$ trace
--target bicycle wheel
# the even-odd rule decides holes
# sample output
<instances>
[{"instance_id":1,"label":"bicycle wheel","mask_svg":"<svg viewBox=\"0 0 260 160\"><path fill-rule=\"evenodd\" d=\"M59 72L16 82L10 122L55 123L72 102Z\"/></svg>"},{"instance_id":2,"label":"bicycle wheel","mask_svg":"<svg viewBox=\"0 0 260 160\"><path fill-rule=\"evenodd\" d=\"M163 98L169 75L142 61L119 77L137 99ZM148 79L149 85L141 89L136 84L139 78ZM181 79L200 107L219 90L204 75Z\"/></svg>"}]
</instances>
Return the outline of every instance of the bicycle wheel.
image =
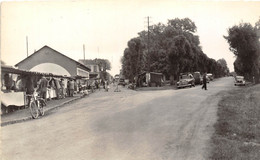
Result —
<instances>
[{"instance_id":1,"label":"bicycle wheel","mask_svg":"<svg viewBox=\"0 0 260 160\"><path fill-rule=\"evenodd\" d=\"M45 105L43 101L41 100L39 100L39 110L40 116L43 116L44 114L44 108L43 108Z\"/></svg>"},{"instance_id":2,"label":"bicycle wheel","mask_svg":"<svg viewBox=\"0 0 260 160\"><path fill-rule=\"evenodd\" d=\"M39 114L38 109L38 107L35 101L31 101L29 105L30 111L31 114L33 119L34 119L38 118Z\"/></svg>"}]
</instances>

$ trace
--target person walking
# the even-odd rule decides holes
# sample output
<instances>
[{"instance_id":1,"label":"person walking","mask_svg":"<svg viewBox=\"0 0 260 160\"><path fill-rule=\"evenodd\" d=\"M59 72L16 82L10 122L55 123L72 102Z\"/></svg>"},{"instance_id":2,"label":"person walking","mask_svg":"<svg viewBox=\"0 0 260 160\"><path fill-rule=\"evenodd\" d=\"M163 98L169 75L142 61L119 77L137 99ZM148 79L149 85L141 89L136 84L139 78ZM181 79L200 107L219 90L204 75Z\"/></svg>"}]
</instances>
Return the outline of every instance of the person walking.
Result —
<instances>
[{"instance_id":1,"label":"person walking","mask_svg":"<svg viewBox=\"0 0 260 160\"><path fill-rule=\"evenodd\" d=\"M105 91L108 92L109 86L108 85L108 81L106 79L104 83L105 83Z\"/></svg>"},{"instance_id":2,"label":"person walking","mask_svg":"<svg viewBox=\"0 0 260 160\"><path fill-rule=\"evenodd\" d=\"M207 89L207 79L206 74L208 73L204 73L203 78L203 84L202 89L208 90Z\"/></svg>"}]
</instances>

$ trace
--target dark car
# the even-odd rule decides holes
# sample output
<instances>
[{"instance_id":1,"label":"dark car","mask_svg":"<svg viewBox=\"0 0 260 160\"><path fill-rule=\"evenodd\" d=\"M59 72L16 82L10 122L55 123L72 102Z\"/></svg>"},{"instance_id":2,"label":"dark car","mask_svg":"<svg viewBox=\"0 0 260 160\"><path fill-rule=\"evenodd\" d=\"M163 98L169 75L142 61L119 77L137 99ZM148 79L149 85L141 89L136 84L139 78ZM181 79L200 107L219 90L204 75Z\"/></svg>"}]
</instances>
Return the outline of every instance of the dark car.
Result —
<instances>
[{"instance_id":1,"label":"dark car","mask_svg":"<svg viewBox=\"0 0 260 160\"><path fill-rule=\"evenodd\" d=\"M122 85L125 86L126 85L125 81L126 80L122 78L120 80L119 78L119 82L118 85Z\"/></svg>"},{"instance_id":2,"label":"dark car","mask_svg":"<svg viewBox=\"0 0 260 160\"><path fill-rule=\"evenodd\" d=\"M195 80L192 74L188 73L181 73L179 77L179 81L177 83L177 88L181 88L190 87L194 86L195 88Z\"/></svg>"},{"instance_id":3,"label":"dark car","mask_svg":"<svg viewBox=\"0 0 260 160\"><path fill-rule=\"evenodd\" d=\"M210 73L208 73L207 76L210 81L213 81L214 78L212 74Z\"/></svg>"},{"instance_id":4,"label":"dark car","mask_svg":"<svg viewBox=\"0 0 260 160\"><path fill-rule=\"evenodd\" d=\"M194 76L195 81L195 85L199 84L200 86L202 83L202 77L200 73L201 72L194 72L193 76Z\"/></svg>"}]
</instances>

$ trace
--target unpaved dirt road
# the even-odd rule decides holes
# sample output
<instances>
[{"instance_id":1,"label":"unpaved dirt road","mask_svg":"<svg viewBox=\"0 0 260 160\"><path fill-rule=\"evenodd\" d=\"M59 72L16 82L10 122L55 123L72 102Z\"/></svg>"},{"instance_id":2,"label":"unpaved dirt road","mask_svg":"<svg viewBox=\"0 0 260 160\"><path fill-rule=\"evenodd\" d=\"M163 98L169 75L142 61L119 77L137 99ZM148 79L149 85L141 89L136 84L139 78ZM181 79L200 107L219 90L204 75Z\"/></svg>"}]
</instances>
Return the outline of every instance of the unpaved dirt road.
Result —
<instances>
[{"instance_id":1,"label":"unpaved dirt road","mask_svg":"<svg viewBox=\"0 0 260 160\"><path fill-rule=\"evenodd\" d=\"M213 125L216 119L217 104L221 95L221 91L233 88L233 79L229 77L216 80L208 85L209 91L203 90L199 87L176 90L146 91L135 91L122 89L122 92L106 92L102 91L94 93L88 97L72 103L51 113L39 119L11 125L5 126L1 128L1 138L2 142L1 147L3 160L29 160L33 159L38 160L131 160L200 160L207 159L210 145L209 143L210 137L213 132Z\"/></svg>"}]
</instances>

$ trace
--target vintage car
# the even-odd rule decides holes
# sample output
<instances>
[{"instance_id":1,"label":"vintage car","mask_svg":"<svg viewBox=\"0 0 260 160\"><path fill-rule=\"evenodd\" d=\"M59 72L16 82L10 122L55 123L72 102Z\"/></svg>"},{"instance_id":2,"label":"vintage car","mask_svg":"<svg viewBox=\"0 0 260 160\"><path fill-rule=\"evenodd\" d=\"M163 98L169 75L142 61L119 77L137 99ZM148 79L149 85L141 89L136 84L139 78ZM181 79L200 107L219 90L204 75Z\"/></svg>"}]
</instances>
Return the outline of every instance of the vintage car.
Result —
<instances>
[{"instance_id":1,"label":"vintage car","mask_svg":"<svg viewBox=\"0 0 260 160\"><path fill-rule=\"evenodd\" d=\"M245 81L243 76L235 76L235 80L234 84L235 86L239 86L240 85L245 86Z\"/></svg>"},{"instance_id":2,"label":"vintage car","mask_svg":"<svg viewBox=\"0 0 260 160\"><path fill-rule=\"evenodd\" d=\"M210 79L207 74L206 76L206 82L209 83ZM202 80L203 82L203 78L202 76Z\"/></svg>"},{"instance_id":3,"label":"vintage car","mask_svg":"<svg viewBox=\"0 0 260 160\"><path fill-rule=\"evenodd\" d=\"M207 76L210 81L212 81L214 79L212 74L210 73L208 73Z\"/></svg>"},{"instance_id":4,"label":"vintage car","mask_svg":"<svg viewBox=\"0 0 260 160\"><path fill-rule=\"evenodd\" d=\"M194 86L195 88L195 80L192 74L188 73L181 73L179 77L179 81L177 83L177 88L191 87Z\"/></svg>"},{"instance_id":5,"label":"vintage car","mask_svg":"<svg viewBox=\"0 0 260 160\"><path fill-rule=\"evenodd\" d=\"M193 76L194 76L195 81L195 85L199 84L200 86L203 82L203 79L200 73L201 72L194 72Z\"/></svg>"},{"instance_id":6,"label":"vintage car","mask_svg":"<svg viewBox=\"0 0 260 160\"><path fill-rule=\"evenodd\" d=\"M118 85L126 86L124 85L126 85L125 80L126 79L120 78L119 81Z\"/></svg>"}]
</instances>

